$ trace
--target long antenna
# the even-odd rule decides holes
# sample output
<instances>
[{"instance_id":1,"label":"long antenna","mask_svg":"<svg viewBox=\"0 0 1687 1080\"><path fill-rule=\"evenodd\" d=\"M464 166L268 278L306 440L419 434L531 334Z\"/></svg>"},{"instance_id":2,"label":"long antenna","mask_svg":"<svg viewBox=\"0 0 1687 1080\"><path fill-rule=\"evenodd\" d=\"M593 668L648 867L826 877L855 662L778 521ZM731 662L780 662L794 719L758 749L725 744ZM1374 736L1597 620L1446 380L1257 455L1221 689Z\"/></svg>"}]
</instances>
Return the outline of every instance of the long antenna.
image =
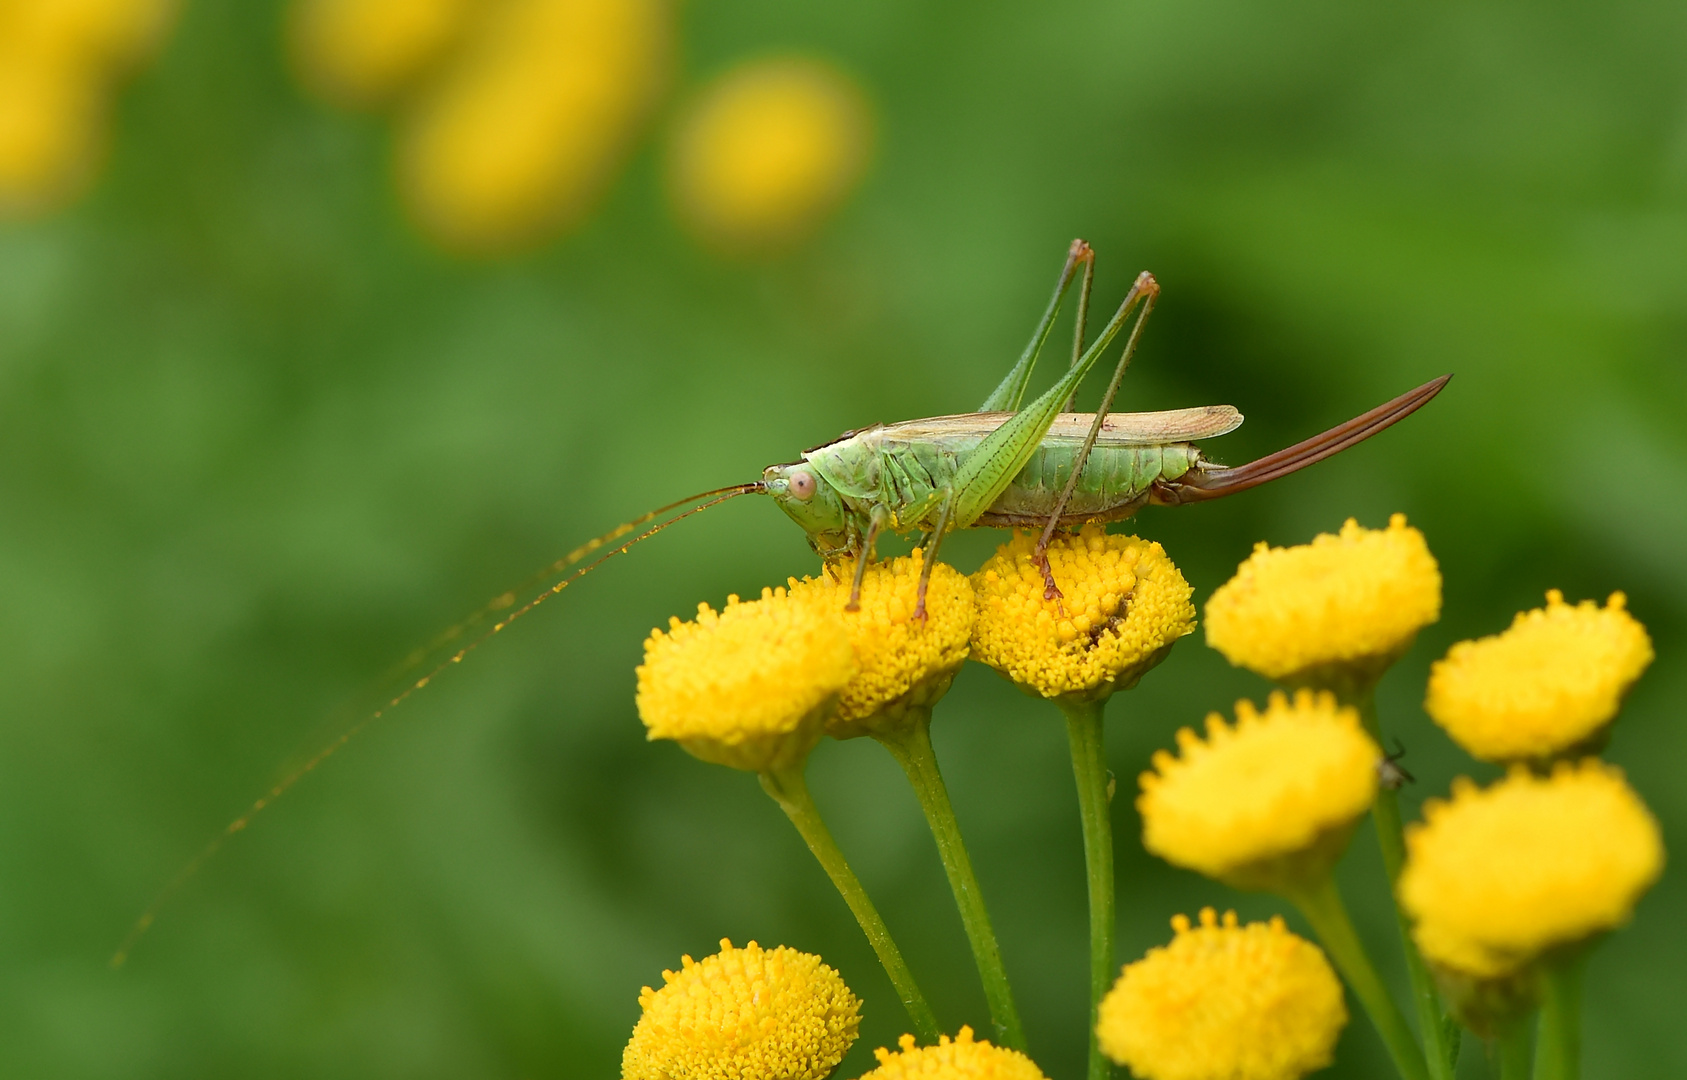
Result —
<instances>
[{"instance_id":1,"label":"long antenna","mask_svg":"<svg viewBox=\"0 0 1687 1080\"><path fill-rule=\"evenodd\" d=\"M735 497L764 490L766 485L759 481L703 492L652 510L572 550L517 589L504 592L467 618L434 639L434 643L414 652L397 667L397 674L416 668L428 653L454 638L493 612L514 606L513 593L531 587L534 581L558 574L636 529L683 506L690 508L641 532L549 586L404 687L379 708L362 717L257 798L245 812L231 821L162 888L130 929L110 960L112 968L122 967L138 941L154 923L158 911L234 836L244 830L254 818L368 727L405 702L450 667L459 663L479 646L601 564L681 520Z\"/></svg>"}]
</instances>

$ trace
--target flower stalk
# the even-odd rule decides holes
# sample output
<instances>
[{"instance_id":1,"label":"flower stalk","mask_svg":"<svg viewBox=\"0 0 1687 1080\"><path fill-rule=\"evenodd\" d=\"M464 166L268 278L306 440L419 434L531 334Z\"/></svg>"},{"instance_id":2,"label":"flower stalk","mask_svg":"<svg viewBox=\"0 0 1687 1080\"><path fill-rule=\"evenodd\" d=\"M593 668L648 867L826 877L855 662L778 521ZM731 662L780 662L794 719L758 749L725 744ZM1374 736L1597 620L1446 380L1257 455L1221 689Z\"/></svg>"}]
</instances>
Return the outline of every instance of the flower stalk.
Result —
<instances>
[{"instance_id":1,"label":"flower stalk","mask_svg":"<svg viewBox=\"0 0 1687 1080\"><path fill-rule=\"evenodd\" d=\"M762 787L786 813L853 913L899 996L921 1041L936 1042L941 1032L933 1012L883 920L824 823L808 789L801 763L793 766L764 770L759 775Z\"/></svg>"},{"instance_id":2,"label":"flower stalk","mask_svg":"<svg viewBox=\"0 0 1687 1080\"><path fill-rule=\"evenodd\" d=\"M1578 948L1570 955L1548 965L1544 974L1544 990L1534 1074L1535 1080L1579 1080L1581 1051L1581 1016L1583 981L1587 951Z\"/></svg>"},{"instance_id":3,"label":"flower stalk","mask_svg":"<svg viewBox=\"0 0 1687 1080\"><path fill-rule=\"evenodd\" d=\"M1410 922L1397 901L1393 905L1400 934L1414 1006L1432 1080L1453 1080L1458 1052L1434 980L1412 937ZM1391 899L1406 859L1402 818L1397 791L1386 785L1380 785L1372 809L1372 816L1388 879ZM1375 681L1353 692L1337 694L1356 708L1367 732L1379 745L1383 745L1375 701Z\"/></svg>"},{"instance_id":4,"label":"flower stalk","mask_svg":"<svg viewBox=\"0 0 1687 1080\"><path fill-rule=\"evenodd\" d=\"M1534 1027L1529 1016L1508 1024L1490 1043L1490 1052L1493 1068L1500 1080L1530 1080L1531 1052Z\"/></svg>"},{"instance_id":5,"label":"flower stalk","mask_svg":"<svg viewBox=\"0 0 1687 1080\"><path fill-rule=\"evenodd\" d=\"M1288 896L1312 926L1321 943L1360 1001L1382 1038L1403 1080L1427 1080L1430 1076L1424 1056L1405 1018L1379 976L1356 932L1333 876L1325 875L1322 880L1292 891Z\"/></svg>"},{"instance_id":6,"label":"flower stalk","mask_svg":"<svg viewBox=\"0 0 1687 1080\"><path fill-rule=\"evenodd\" d=\"M904 770L919 801L933 835L967 935L982 982L998 1043L1024 1053L1027 1044L996 936L931 742L929 709L911 710L910 722L898 728L878 733L873 736L890 751Z\"/></svg>"},{"instance_id":7,"label":"flower stalk","mask_svg":"<svg viewBox=\"0 0 1687 1080\"><path fill-rule=\"evenodd\" d=\"M1091 1080L1106 1080L1110 1068L1098 1045L1097 1026L1100 1004L1112 984L1114 968L1115 890L1109 787L1103 739L1104 700L1063 698L1056 701L1065 716L1080 809L1088 884L1090 944L1090 988L1089 1045L1087 1077Z\"/></svg>"}]
</instances>

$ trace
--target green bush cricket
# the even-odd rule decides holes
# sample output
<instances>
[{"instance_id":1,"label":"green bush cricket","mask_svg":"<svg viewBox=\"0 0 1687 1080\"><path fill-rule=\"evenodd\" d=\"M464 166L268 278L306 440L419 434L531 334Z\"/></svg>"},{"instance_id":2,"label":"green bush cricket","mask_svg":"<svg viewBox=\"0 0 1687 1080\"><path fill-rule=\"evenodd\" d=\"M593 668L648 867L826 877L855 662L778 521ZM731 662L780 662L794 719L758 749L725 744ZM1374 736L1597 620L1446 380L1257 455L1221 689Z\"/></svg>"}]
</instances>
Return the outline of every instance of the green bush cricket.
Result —
<instances>
[{"instance_id":1,"label":"green bush cricket","mask_svg":"<svg viewBox=\"0 0 1687 1080\"><path fill-rule=\"evenodd\" d=\"M608 559L690 515L744 494L768 494L804 531L812 548L826 560L855 559L853 606L880 533L923 533L926 554L915 617L923 619L926 586L943 539L956 528L1042 526L1038 556L1058 528L1127 519L1147 504L1176 505L1240 492L1323 460L1398 422L1434 397L1452 376L1442 376L1319 435L1242 466L1225 468L1207 460L1193 442L1231 432L1243 421L1239 411L1224 405L1145 413L1108 412L1160 290L1152 274L1142 272L1095 341L1085 347L1084 332L1095 254L1086 242L1074 239L1047 308L1022 355L977 411L853 430L805 452L795 463L769 466L760 480L704 492L664 505L585 543L411 654L390 677L402 677L491 617L494 621L272 786L177 874L142 915L112 959L120 965L163 903L235 833L355 736L483 643ZM1080 267L1082 272L1071 366L1051 388L1022 408L1031 373ZM1090 415L1065 411L1079 385L1135 314L1135 321L1098 409ZM599 550L604 552L516 607L519 593L578 565ZM1040 560L1047 600L1061 597L1046 560Z\"/></svg>"},{"instance_id":2,"label":"green bush cricket","mask_svg":"<svg viewBox=\"0 0 1687 1080\"><path fill-rule=\"evenodd\" d=\"M943 538L954 528L1042 526L1037 552L1048 600L1061 597L1042 553L1057 527L1126 519L1146 504L1175 505L1239 492L1313 464L1371 436L1415 411L1438 393L1451 376L1442 376L1329 431L1244 466L1228 468L1209 463L1192 442L1233 431L1243 419L1231 406L1210 406L1156 413L1108 413L1160 288L1148 272L1140 274L1100 336L1085 350L1083 334L1095 254L1087 243L1075 239L1047 310L1022 357L976 412L870 427L811 449L798 462L767 468L760 486L803 528L816 551L828 560L848 555L856 557L853 607L880 531L925 533L926 560L915 615L922 618L925 588ZM1071 368L1056 384L1026 407L1020 407L1034 365L1079 265L1084 267ZM1061 412L1083 379L1137 309L1141 308L1097 413Z\"/></svg>"}]
</instances>

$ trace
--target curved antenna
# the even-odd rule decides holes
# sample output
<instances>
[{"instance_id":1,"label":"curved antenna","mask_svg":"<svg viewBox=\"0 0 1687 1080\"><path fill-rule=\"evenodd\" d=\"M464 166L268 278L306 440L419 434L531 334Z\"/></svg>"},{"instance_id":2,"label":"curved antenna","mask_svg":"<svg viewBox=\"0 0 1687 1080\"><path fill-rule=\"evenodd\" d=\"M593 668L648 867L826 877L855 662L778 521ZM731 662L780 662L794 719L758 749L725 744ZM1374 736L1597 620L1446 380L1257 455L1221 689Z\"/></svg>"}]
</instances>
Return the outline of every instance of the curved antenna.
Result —
<instances>
[{"instance_id":1,"label":"curved antenna","mask_svg":"<svg viewBox=\"0 0 1687 1080\"><path fill-rule=\"evenodd\" d=\"M109 961L113 968L122 967L138 941L154 923L158 912L232 837L245 829L254 818L363 731L507 627L609 559L682 520L735 497L765 490L765 483L758 481L700 493L652 510L574 549L516 589L500 594L474 614L438 636L430 645L414 651L395 670L396 675L416 668L428 653L451 641L495 611L514 606L514 593L530 587L536 581L560 573L597 551L654 520L685 506L689 509L657 523L546 588L416 679L382 705L356 722L273 785L242 814L231 821L163 887L132 926Z\"/></svg>"}]
</instances>

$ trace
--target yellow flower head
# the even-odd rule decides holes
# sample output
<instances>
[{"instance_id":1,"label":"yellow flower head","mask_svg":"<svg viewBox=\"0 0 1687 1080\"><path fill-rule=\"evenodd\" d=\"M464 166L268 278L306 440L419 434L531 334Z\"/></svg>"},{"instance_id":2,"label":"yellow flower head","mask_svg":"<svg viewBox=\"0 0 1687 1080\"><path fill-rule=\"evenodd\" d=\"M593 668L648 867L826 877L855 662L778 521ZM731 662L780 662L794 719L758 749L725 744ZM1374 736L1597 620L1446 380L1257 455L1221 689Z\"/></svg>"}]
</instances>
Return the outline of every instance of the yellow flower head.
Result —
<instances>
[{"instance_id":1,"label":"yellow flower head","mask_svg":"<svg viewBox=\"0 0 1687 1080\"><path fill-rule=\"evenodd\" d=\"M1158 750L1152 759L1156 771L1141 773L1137 806L1144 822L1144 847L1169 861L1244 888L1285 888L1322 873L1339 857L1354 822L1371 806L1377 786L1376 764L1381 754L1350 707L1339 707L1331 694L1300 690L1292 700L1273 692L1262 715L1247 701L1236 704L1237 724L1232 728L1217 714L1208 715L1206 742L1186 727L1176 735L1182 758Z\"/></svg>"},{"instance_id":2,"label":"yellow flower head","mask_svg":"<svg viewBox=\"0 0 1687 1080\"><path fill-rule=\"evenodd\" d=\"M674 739L698 758L756 772L801 762L819 738L824 717L856 673L856 662L846 634L836 619L813 603L801 601L782 589L764 589L760 600L745 603L732 596L720 613L703 603L694 622L671 619L669 631L654 630L645 643L645 661L638 669L637 705L650 739Z\"/></svg>"},{"instance_id":3,"label":"yellow flower head","mask_svg":"<svg viewBox=\"0 0 1687 1080\"><path fill-rule=\"evenodd\" d=\"M1261 542L1232 579L1215 591L1206 606L1207 639L1234 665L1245 667L1274 680L1296 680L1333 666L1373 679L1408 647L1419 629L1440 617L1441 575L1420 531L1407 525L1404 515L1396 514L1384 530L1366 530L1349 518L1338 535L1320 534L1308 545L1274 549Z\"/></svg>"},{"instance_id":4,"label":"yellow flower head","mask_svg":"<svg viewBox=\"0 0 1687 1080\"><path fill-rule=\"evenodd\" d=\"M0 44L0 218L24 217L55 209L84 191L96 168L105 139L102 86L82 71L28 57L14 56Z\"/></svg>"},{"instance_id":5,"label":"yellow flower head","mask_svg":"<svg viewBox=\"0 0 1687 1080\"><path fill-rule=\"evenodd\" d=\"M899 1052L893 1053L882 1047L874 1050L879 1066L863 1075L860 1080L1002 1080L1046 1080L1040 1070L1028 1057L1017 1051L992 1045L988 1040L975 1040L971 1027L963 1026L954 1039L942 1035L937 1046L916 1047L913 1035L903 1035L899 1042Z\"/></svg>"},{"instance_id":6,"label":"yellow flower head","mask_svg":"<svg viewBox=\"0 0 1687 1080\"><path fill-rule=\"evenodd\" d=\"M966 658L974 620L973 591L969 579L944 562L935 565L926 598L926 619L922 622L911 618L917 602L917 585L923 566L923 553L917 548L910 556L872 564L865 573L858 612L844 611L853 583L853 565L841 564L835 573L793 584L792 592L832 610L849 635L860 670L844 690L837 711L826 723L826 732L842 739L904 724L908 708L928 709L941 697Z\"/></svg>"},{"instance_id":7,"label":"yellow flower head","mask_svg":"<svg viewBox=\"0 0 1687 1080\"><path fill-rule=\"evenodd\" d=\"M1416 921L1414 935L1424 956L1435 964L1484 979L1507 975L1549 949L1570 945L1625 923L1640 897L1661 874L1664 854L1659 827L1618 770L1591 758L1576 765L1561 761L1546 778L1515 767L1505 779L1484 790L1465 779L1454 783L1451 801L1432 800L1424 805L1425 821L1407 829L1408 859L1397 887L1402 907Z\"/></svg>"},{"instance_id":8,"label":"yellow flower head","mask_svg":"<svg viewBox=\"0 0 1687 1080\"><path fill-rule=\"evenodd\" d=\"M400 143L398 170L411 212L432 238L459 251L492 255L528 245L581 221L623 158L666 77L669 56L666 5L659 0L507 0L494 8L410 118Z\"/></svg>"},{"instance_id":9,"label":"yellow flower head","mask_svg":"<svg viewBox=\"0 0 1687 1080\"><path fill-rule=\"evenodd\" d=\"M1432 667L1425 706L1431 717L1473 756L1488 761L1539 760L1570 751L1599 737L1614 719L1628 690L1653 659L1651 642L1643 626L1625 611L1625 595L1614 592L1603 609L1590 600L1571 607L1556 589L1547 593L1547 607L1518 614L1511 628L1502 634L1459 643Z\"/></svg>"},{"instance_id":10,"label":"yellow flower head","mask_svg":"<svg viewBox=\"0 0 1687 1080\"><path fill-rule=\"evenodd\" d=\"M354 108L378 107L416 82L461 36L478 4L473 0L295 0L289 12L289 36L293 60L301 78L313 92L338 105Z\"/></svg>"},{"instance_id":11,"label":"yellow flower head","mask_svg":"<svg viewBox=\"0 0 1687 1080\"><path fill-rule=\"evenodd\" d=\"M0 219L32 216L58 208L84 191L95 174L106 140L105 121L110 84L154 45L168 25L175 6L166 0L0 0Z\"/></svg>"},{"instance_id":12,"label":"yellow flower head","mask_svg":"<svg viewBox=\"0 0 1687 1080\"><path fill-rule=\"evenodd\" d=\"M0 0L0 40L42 61L82 71L102 81L148 54L163 36L178 8L177 0Z\"/></svg>"},{"instance_id":13,"label":"yellow flower head","mask_svg":"<svg viewBox=\"0 0 1687 1080\"><path fill-rule=\"evenodd\" d=\"M639 997L643 1012L623 1053L622 1080L743 1080L750 1077L784 1080L825 1080L857 1038L860 1003L837 973L818 957L782 946L764 951L753 941L740 950L723 938L720 953L696 962L684 955L681 972L663 971L665 985L658 991L645 986Z\"/></svg>"},{"instance_id":14,"label":"yellow flower head","mask_svg":"<svg viewBox=\"0 0 1687 1080\"><path fill-rule=\"evenodd\" d=\"M1051 571L1064 598L1046 601L1043 574L1033 562L1036 534L1019 532L972 576L978 605L972 655L1025 689L1048 699L1068 695L1102 696L1129 687L1163 657L1177 639L1194 631L1192 590L1159 543L1108 533L1099 525L1089 525L1076 534L1058 534L1046 549Z\"/></svg>"},{"instance_id":15,"label":"yellow flower head","mask_svg":"<svg viewBox=\"0 0 1687 1080\"><path fill-rule=\"evenodd\" d=\"M810 59L780 58L751 61L725 74L706 90L678 128L671 159L671 192L687 225L708 242L730 250L762 250L783 247L806 236L848 194L860 176L869 153L871 127L865 98L850 79L829 65Z\"/></svg>"},{"instance_id":16,"label":"yellow flower head","mask_svg":"<svg viewBox=\"0 0 1687 1080\"><path fill-rule=\"evenodd\" d=\"M1288 931L1280 918L1239 927L1234 911L1226 913L1221 924L1212 908L1202 910L1197 928L1182 914L1171 921L1177 936L1168 946L1151 949L1144 959L1128 965L1100 1006L1097 1030L1102 1052L1143 1080L1293 1080L1332 1063L1334 1046L1347 1020L1342 987L1320 948Z\"/></svg>"}]
</instances>

